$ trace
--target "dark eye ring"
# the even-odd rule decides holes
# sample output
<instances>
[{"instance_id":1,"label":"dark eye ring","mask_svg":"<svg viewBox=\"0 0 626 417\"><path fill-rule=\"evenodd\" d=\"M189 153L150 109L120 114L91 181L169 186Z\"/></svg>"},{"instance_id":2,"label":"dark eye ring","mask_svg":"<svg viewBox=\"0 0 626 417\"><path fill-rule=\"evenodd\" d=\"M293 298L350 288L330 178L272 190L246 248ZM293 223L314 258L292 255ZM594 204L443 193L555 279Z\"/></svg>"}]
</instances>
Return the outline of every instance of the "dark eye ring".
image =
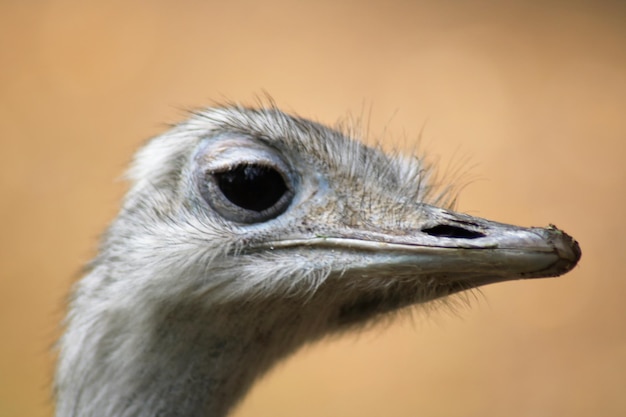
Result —
<instances>
[{"instance_id":1,"label":"dark eye ring","mask_svg":"<svg viewBox=\"0 0 626 417\"><path fill-rule=\"evenodd\" d=\"M225 169L207 172L201 188L201 192L204 198L216 212L226 219L247 224L262 222L275 218L284 212L290 204L294 194L288 176L278 168L270 164L255 161L241 163Z\"/></svg>"}]
</instances>

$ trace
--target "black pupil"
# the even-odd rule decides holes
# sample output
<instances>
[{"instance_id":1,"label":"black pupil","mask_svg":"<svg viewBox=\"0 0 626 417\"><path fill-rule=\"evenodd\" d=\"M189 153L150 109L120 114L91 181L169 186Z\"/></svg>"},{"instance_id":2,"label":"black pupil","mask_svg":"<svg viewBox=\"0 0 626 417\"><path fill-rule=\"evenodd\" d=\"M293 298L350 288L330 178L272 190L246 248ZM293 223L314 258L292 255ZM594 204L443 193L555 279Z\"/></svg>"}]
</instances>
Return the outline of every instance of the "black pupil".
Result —
<instances>
[{"instance_id":1,"label":"black pupil","mask_svg":"<svg viewBox=\"0 0 626 417\"><path fill-rule=\"evenodd\" d=\"M228 171L214 174L220 189L226 198L232 203L244 209L259 212L268 209L278 202L288 189L281 174L271 167L260 165L240 165Z\"/></svg>"}]
</instances>

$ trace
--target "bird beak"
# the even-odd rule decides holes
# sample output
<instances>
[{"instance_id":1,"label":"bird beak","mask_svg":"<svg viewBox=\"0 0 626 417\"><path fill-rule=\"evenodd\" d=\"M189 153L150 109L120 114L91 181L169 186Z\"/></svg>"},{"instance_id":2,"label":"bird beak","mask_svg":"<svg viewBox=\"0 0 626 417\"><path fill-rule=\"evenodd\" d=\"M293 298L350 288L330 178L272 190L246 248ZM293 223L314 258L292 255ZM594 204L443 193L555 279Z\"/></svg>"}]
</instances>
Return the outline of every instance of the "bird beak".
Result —
<instances>
[{"instance_id":1,"label":"bird beak","mask_svg":"<svg viewBox=\"0 0 626 417\"><path fill-rule=\"evenodd\" d=\"M469 288L496 282L526 278L554 277L566 273L576 265L581 256L580 247L574 239L554 226L525 228L496 222L423 204L419 209L419 217L414 221L415 227L383 227L376 231L354 228L332 231L313 237L296 236L292 239L272 243L274 248L300 247L321 248L353 253L356 261L344 270L353 272L364 271L370 275L378 270L402 272L409 270L413 273Z\"/></svg>"}]
</instances>

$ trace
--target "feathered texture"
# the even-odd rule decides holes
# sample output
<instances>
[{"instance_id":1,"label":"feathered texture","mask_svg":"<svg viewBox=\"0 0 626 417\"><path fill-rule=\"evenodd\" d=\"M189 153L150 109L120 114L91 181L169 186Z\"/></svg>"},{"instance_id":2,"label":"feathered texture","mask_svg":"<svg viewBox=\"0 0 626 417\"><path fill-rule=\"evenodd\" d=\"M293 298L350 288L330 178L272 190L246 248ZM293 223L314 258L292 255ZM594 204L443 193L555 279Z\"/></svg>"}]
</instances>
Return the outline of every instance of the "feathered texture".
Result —
<instances>
[{"instance_id":1,"label":"feathered texture","mask_svg":"<svg viewBox=\"0 0 626 417\"><path fill-rule=\"evenodd\" d=\"M211 271L211 281L202 283L203 297L213 293L216 302L237 298L239 294L250 297L265 288L275 295L283 286L286 291L315 289L330 271L330 267L321 270L317 264L308 272L296 257L292 265L276 262L271 254L266 254L249 265L238 265L242 277L234 283L230 273L231 267L215 260L244 249L255 242L264 242L309 222L331 224L338 221L350 224L365 224L373 228L384 226L395 229L407 222L406 212L417 204L429 204L447 208L455 198L452 187L441 189L430 186L429 179L436 173L416 156L407 157L398 153L387 155L379 148L366 147L360 141L311 121L287 115L273 107L260 108L224 107L195 113L191 119L178 125L170 132L153 140L139 152L128 174L132 184L118 219L105 239L100 262L109 264L120 258L126 263L129 247L143 252L136 256L145 266L182 272L190 268L202 268L202 272ZM252 137L294 160L302 160L307 170L326 176L324 187L333 186L335 194L344 193L331 198L327 195L316 213L310 213L296 224L286 219L277 219L271 227L241 228L218 217L210 217L200 208L205 205L196 197L191 165L195 151L201 142L225 134L231 134ZM221 284L218 267L224 268L227 287ZM268 274L260 274L260 261L267 265ZM317 229L317 235L324 236L324 231ZM120 248L123 254L110 253Z\"/></svg>"},{"instance_id":2,"label":"feathered texture","mask_svg":"<svg viewBox=\"0 0 626 417\"><path fill-rule=\"evenodd\" d=\"M397 309L510 277L482 278L491 261L482 258L463 271L467 257L453 258L449 267L437 258L457 252L438 248L471 247L471 239L485 237L485 247L495 247L486 230L499 225L448 211L455 199L454 188L433 187L434 171L416 156L387 155L378 147L368 147L338 130L283 113L273 106L258 108L227 106L194 113L191 118L151 141L138 152L128 175L131 185L120 212L103 237L99 253L86 276L76 284L60 347L60 357L56 377L57 417L223 416L270 366L305 343L334 332L360 325ZM281 211L255 222L241 215L246 211L226 201L219 188L210 185L217 174L253 164L273 167L287 182ZM522 277L517 268L509 276ZM423 251L422 247L434 248L433 254ZM464 273L469 279L455 278Z\"/></svg>"}]
</instances>

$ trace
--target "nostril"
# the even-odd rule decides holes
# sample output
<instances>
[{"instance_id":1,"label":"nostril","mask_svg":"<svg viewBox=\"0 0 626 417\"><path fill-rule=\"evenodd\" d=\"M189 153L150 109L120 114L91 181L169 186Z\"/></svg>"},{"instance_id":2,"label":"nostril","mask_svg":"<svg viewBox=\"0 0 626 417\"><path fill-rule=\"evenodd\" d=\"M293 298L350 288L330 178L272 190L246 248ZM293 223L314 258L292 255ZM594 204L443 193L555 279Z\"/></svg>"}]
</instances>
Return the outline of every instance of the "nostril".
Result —
<instances>
[{"instance_id":1,"label":"nostril","mask_svg":"<svg viewBox=\"0 0 626 417\"><path fill-rule=\"evenodd\" d=\"M439 237L459 238L466 239L473 239L487 236L480 232L465 229L460 227L448 225L438 225L433 227L422 229L422 233L423 232L432 236Z\"/></svg>"}]
</instances>

